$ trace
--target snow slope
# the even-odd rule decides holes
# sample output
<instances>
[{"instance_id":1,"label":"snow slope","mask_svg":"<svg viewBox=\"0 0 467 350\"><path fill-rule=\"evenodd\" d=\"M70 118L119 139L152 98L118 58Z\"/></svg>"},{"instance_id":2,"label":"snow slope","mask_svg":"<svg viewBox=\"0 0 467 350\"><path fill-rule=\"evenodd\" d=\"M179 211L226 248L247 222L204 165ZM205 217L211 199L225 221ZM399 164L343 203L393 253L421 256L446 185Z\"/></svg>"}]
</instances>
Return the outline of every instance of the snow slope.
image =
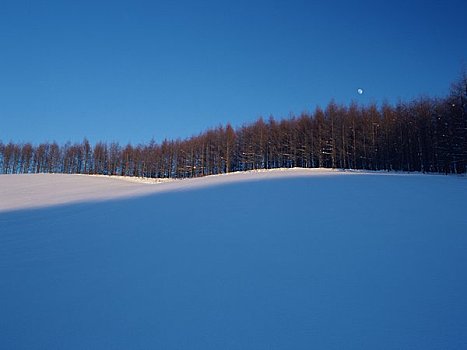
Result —
<instances>
[{"instance_id":1,"label":"snow slope","mask_svg":"<svg viewBox=\"0 0 467 350\"><path fill-rule=\"evenodd\" d=\"M112 200L98 193L117 180L105 179L93 191L95 196L66 198L68 204L18 210L9 207L0 213L0 344L2 349L464 349L467 344L467 179L443 176L350 173L322 173L311 177L296 170L222 176L163 184L137 184L119 181L107 192L124 196ZM59 187L55 176L31 177L27 181L32 187L37 180L50 189L49 180ZM6 192L4 178L0 177L1 203ZM34 205L42 205L39 194ZM119 192L120 186L133 189Z\"/></svg>"},{"instance_id":2,"label":"snow slope","mask_svg":"<svg viewBox=\"0 0 467 350\"><path fill-rule=\"evenodd\" d=\"M294 168L290 169L261 170L245 172L239 172L185 180L142 178L117 176L53 174L38 174L0 175L0 212L28 208L36 208L53 205L89 201L99 201L118 198L130 197L176 190L184 190L234 182L268 179L287 176L288 177L319 176L341 174L351 174L329 169L314 169Z\"/></svg>"}]
</instances>

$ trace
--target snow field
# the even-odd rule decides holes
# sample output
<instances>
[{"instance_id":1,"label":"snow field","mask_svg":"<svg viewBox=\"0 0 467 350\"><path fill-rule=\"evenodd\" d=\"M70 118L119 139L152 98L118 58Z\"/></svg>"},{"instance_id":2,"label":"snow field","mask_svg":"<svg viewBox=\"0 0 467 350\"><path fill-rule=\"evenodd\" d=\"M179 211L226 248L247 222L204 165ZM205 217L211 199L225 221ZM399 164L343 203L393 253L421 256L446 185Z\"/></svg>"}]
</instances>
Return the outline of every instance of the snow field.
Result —
<instances>
[{"instance_id":1,"label":"snow field","mask_svg":"<svg viewBox=\"0 0 467 350\"><path fill-rule=\"evenodd\" d=\"M448 176L396 175L333 172L334 177L323 171L318 176L298 175L300 170L222 176L154 185L129 183L105 179L93 189L92 193L115 193L117 187L124 186L123 197L110 199L100 194L89 202L70 194L67 204L0 212L0 343L4 349L342 349L459 349L467 347L467 253L467 179ZM82 193L86 185L75 178L60 185L55 177L29 177L32 187L62 186L71 192L79 181Z\"/></svg>"}]
</instances>

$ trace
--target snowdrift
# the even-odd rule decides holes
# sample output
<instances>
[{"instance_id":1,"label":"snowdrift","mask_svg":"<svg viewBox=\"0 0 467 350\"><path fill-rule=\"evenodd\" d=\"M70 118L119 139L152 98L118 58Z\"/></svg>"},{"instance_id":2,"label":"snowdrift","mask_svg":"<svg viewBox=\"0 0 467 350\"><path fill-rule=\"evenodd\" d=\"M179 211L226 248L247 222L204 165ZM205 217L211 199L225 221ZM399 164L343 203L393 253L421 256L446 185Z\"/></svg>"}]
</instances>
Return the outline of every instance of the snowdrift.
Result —
<instances>
[{"instance_id":1,"label":"snowdrift","mask_svg":"<svg viewBox=\"0 0 467 350\"><path fill-rule=\"evenodd\" d=\"M467 182L464 177L380 174L293 170L220 176L158 184L133 183L115 179L60 175L26 176L28 188L23 179L0 176L2 211L0 215L0 344L3 349L405 349L461 349L467 345L467 278Z\"/></svg>"}]
</instances>

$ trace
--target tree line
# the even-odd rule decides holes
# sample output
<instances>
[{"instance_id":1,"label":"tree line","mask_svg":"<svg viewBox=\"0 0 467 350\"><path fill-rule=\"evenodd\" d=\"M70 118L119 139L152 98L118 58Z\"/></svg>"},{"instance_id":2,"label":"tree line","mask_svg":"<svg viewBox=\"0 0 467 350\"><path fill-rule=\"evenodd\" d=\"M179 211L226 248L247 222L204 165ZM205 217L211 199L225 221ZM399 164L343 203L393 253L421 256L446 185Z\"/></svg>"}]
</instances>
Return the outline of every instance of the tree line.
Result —
<instances>
[{"instance_id":1,"label":"tree line","mask_svg":"<svg viewBox=\"0 0 467 350\"><path fill-rule=\"evenodd\" d=\"M86 139L79 143L59 145L55 142L35 145L28 143L0 142L0 174L35 173L100 174L162 178L185 178L247 170L298 167L312 168L316 167L354 169L408 171L447 173L467 173L467 78L465 74L452 87L449 95L444 98L421 98L408 102L400 102L394 105L386 103L379 107L375 105L361 106L354 103L345 106L330 102L325 109L318 108L312 113L303 113L299 116L281 120L260 118L255 122L235 129L229 124L210 129L196 136L183 140L165 140L161 143L151 142L139 145L99 142L93 145Z\"/></svg>"}]
</instances>

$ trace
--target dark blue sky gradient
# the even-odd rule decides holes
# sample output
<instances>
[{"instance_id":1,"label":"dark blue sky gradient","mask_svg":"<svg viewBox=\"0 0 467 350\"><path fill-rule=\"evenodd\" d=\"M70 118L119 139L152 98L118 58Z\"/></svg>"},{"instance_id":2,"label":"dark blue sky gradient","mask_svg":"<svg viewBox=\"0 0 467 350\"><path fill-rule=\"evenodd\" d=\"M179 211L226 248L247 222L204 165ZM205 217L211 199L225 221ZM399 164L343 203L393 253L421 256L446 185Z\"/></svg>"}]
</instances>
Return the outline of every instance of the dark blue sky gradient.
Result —
<instances>
[{"instance_id":1,"label":"dark blue sky gradient","mask_svg":"<svg viewBox=\"0 0 467 350\"><path fill-rule=\"evenodd\" d=\"M41 1L1 0L0 8L0 141L80 141L85 136L93 142L100 140L138 143L167 138L187 137L219 124L231 122L235 127L271 115L280 118L325 105L334 98L336 102L347 104L354 100L360 103L406 100L422 95L443 96L448 93L451 82L458 78L467 58L467 1L240 1ZM366 92L360 96L356 92L360 86Z\"/></svg>"}]
</instances>

